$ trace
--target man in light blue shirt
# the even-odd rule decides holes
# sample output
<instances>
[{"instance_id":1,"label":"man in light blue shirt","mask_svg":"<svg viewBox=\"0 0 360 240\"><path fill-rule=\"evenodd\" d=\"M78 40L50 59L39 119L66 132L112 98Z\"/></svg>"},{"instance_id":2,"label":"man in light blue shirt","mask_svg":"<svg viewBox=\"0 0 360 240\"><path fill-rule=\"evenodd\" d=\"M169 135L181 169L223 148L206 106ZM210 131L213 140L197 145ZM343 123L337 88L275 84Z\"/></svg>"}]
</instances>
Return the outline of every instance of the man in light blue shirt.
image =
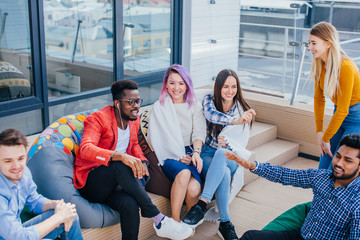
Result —
<instances>
[{"instance_id":1,"label":"man in light blue shirt","mask_svg":"<svg viewBox=\"0 0 360 240\"><path fill-rule=\"evenodd\" d=\"M53 239L59 236L64 237L68 236L68 239L82 239L80 226L75 206L70 203L66 203L62 200L50 200L37 193L35 183L33 182L30 170L26 167L27 157L27 141L25 136L20 132L14 129L9 129L0 133L0 230L0 239L7 239L16 240L49 238ZM25 205L32 211L39 215L22 224L21 222L20 215Z\"/></svg>"}]
</instances>

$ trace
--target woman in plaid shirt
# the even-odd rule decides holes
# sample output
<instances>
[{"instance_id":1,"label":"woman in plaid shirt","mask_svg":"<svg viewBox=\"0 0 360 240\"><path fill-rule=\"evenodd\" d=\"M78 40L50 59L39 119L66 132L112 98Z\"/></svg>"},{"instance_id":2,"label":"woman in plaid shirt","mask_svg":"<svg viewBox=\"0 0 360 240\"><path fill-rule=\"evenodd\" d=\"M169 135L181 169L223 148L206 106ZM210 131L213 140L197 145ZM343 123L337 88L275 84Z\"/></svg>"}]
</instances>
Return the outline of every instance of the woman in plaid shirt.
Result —
<instances>
[{"instance_id":1,"label":"woman in plaid shirt","mask_svg":"<svg viewBox=\"0 0 360 240\"><path fill-rule=\"evenodd\" d=\"M225 69L218 74L215 81L214 89L214 93L204 97L203 102L203 109L205 117L207 121L207 135L201 156L203 160L203 168L202 175L206 177L204 189L199 201L189 212L183 219L184 222L195 227L203 222L204 215L206 211L206 206L211 200L215 192L218 207L220 214L220 224L218 234L224 239L238 239L234 227L230 221L229 211L230 185L231 178L237 169L239 165L225 158L224 152L229 151L231 149L224 137L219 135L223 128L228 125L243 125L244 129L246 124L250 124L255 113L246 102L243 97L238 77L234 71L229 69ZM248 138L248 134L244 140L247 144ZM239 139L244 137L239 136Z\"/></svg>"}]
</instances>

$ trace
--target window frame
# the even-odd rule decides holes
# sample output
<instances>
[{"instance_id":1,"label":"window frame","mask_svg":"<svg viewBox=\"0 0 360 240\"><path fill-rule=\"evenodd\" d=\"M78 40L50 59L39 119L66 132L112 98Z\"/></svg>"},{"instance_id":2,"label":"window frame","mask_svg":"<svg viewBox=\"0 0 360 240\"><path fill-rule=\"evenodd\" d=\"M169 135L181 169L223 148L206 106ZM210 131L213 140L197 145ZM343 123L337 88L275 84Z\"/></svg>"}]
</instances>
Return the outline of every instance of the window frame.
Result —
<instances>
[{"instance_id":1,"label":"window frame","mask_svg":"<svg viewBox=\"0 0 360 240\"><path fill-rule=\"evenodd\" d=\"M20 113L34 110L41 109L42 113L42 128L45 129L49 124L49 108L58 105L84 99L110 94L110 87L97 89L50 100L48 98L47 74L45 44L44 17L43 0L35 1L28 0L30 37L32 73L34 81L34 96L21 99L12 100L0 103L0 117L9 116ZM113 82L124 78L123 35L123 2L119 1L113 0L113 25L114 33L113 43L114 61ZM183 0L171 0L171 7L170 46L171 51L170 64L176 63L181 64L182 38L182 12ZM163 71L160 71L126 78L136 81L140 87L146 86L157 83L162 82L163 75Z\"/></svg>"}]
</instances>

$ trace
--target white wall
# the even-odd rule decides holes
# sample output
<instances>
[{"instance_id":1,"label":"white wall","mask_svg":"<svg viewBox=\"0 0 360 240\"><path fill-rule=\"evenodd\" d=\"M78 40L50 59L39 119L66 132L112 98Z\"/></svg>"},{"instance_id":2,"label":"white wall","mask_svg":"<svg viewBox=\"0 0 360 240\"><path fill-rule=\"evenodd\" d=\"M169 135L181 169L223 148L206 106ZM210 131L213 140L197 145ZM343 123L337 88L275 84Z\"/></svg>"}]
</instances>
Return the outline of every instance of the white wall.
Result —
<instances>
[{"instance_id":1,"label":"white wall","mask_svg":"<svg viewBox=\"0 0 360 240\"><path fill-rule=\"evenodd\" d=\"M188 68L191 74L195 87L199 87L211 84L219 71L226 68L237 70L238 62L239 33L240 15L240 0L215 0L215 4L210 4L210 0L184 0L183 28L183 46L182 55L183 65ZM211 40L215 40L217 43L211 43Z\"/></svg>"}]
</instances>

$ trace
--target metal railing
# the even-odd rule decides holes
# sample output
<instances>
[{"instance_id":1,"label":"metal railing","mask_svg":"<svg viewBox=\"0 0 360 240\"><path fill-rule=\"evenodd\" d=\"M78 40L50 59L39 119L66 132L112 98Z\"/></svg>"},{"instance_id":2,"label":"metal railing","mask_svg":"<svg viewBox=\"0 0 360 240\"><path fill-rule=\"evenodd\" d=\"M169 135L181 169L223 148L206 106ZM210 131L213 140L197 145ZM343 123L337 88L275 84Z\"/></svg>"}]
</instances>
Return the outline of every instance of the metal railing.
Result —
<instances>
[{"instance_id":1,"label":"metal railing","mask_svg":"<svg viewBox=\"0 0 360 240\"><path fill-rule=\"evenodd\" d=\"M239 59L242 57L249 57L263 59L271 59L278 69L281 64L276 64L276 61L281 61L282 70L274 73L258 68L256 70L239 67L239 70L247 71L252 73L263 74L267 76L272 76L281 78L281 93L284 95L290 95L290 104L293 105L297 98L300 81L304 75L308 75L309 71L307 70L303 71L304 63L310 66L312 59L311 55L306 58L307 43L308 33L309 29L300 27L272 25L253 23L245 23L241 22L240 28L246 26L256 30L256 28L262 29L266 28L268 31L281 32L284 34L282 41L275 41L269 38L265 39L258 37L247 38L243 36L238 39L241 43L239 50ZM348 55L353 55L352 60L356 62L360 66L360 51L356 43L360 43L360 33L349 32L343 31L339 31L340 38L344 38L347 39L340 42L343 47L352 44L354 44L344 51L350 54ZM269 56L266 48L270 44L275 44L282 47L282 52L278 52L277 57ZM292 79L291 93L289 94L285 87L287 79ZM256 49L249 47L249 43L259 46L263 43L264 49ZM293 64L290 77L287 70L289 62ZM259 31L258 35L265 34L269 32ZM243 48L242 45L247 45L247 49ZM293 47L293 49L289 51L289 47ZM298 50L297 47L301 47L301 51ZM300 33L295 36L295 32ZM306 81L309 77L304 77Z\"/></svg>"}]
</instances>

